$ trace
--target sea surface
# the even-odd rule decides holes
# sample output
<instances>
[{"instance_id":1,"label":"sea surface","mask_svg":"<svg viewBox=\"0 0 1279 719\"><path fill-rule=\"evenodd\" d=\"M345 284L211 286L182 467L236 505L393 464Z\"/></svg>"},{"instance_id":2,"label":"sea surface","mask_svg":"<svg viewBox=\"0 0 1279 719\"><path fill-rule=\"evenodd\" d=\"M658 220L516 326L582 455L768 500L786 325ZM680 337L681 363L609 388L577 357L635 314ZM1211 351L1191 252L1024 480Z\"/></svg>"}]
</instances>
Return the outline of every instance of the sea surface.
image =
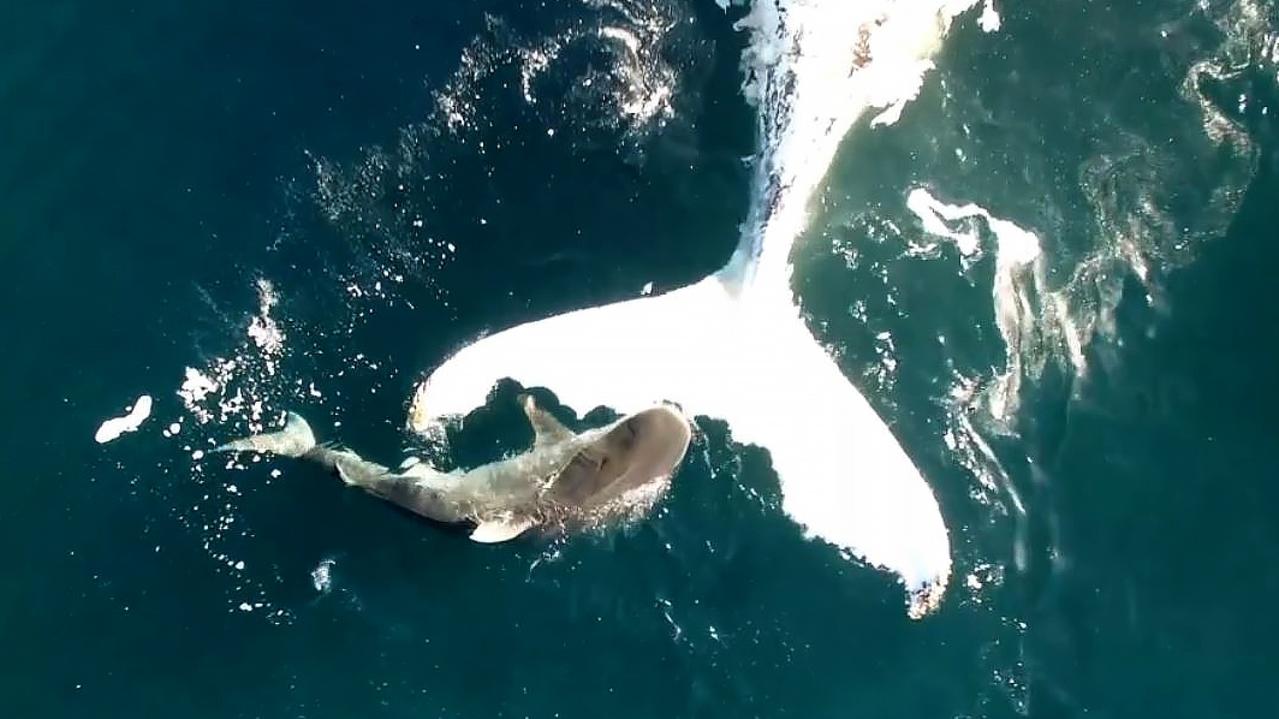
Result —
<instances>
[{"instance_id":1,"label":"sea surface","mask_svg":"<svg viewBox=\"0 0 1279 719\"><path fill-rule=\"evenodd\" d=\"M212 444L272 424L286 408L305 412L323 435L388 463L416 452L443 466L473 466L524 449L532 438L507 384L441 449L404 429L413 386L453 351L487 333L568 310L675 289L722 266L749 215L757 112L742 96L740 9L705 0L449 0L373 3L49 0L0 8L0 429L0 547L0 715L8 717L1268 717L1279 701L1279 454L1279 327L1275 275L1279 260L1279 10L1268 0L995 0L958 16L915 98L891 125L857 122L832 163L795 250L793 287L811 328L891 429L935 493L950 535L953 575L938 610L908 619L896 579L804 534L785 512L766 450L733 442L731 425L706 416L670 493L647 519L585 536L487 546L416 519L298 462L211 454ZM99 443L94 432L148 395L153 409L136 430ZM574 406L579 428L604 423L609 410Z\"/></svg>"}]
</instances>

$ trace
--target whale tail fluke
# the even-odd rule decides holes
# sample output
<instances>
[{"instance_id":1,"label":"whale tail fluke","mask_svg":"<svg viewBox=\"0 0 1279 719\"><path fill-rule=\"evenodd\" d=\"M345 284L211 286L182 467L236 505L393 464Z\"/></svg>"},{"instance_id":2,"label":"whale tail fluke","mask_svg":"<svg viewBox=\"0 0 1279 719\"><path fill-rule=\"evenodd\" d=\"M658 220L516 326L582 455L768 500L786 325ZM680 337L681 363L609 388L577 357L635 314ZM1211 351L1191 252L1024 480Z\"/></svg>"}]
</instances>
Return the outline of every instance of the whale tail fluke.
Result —
<instances>
[{"instance_id":1,"label":"whale tail fluke","mask_svg":"<svg viewBox=\"0 0 1279 719\"><path fill-rule=\"evenodd\" d=\"M317 442L314 433L309 424L302 416L293 412L287 412L284 427L277 431L236 439L216 447L214 451L229 451L233 452L246 451L266 452L293 458L301 457L316 447Z\"/></svg>"}]
</instances>

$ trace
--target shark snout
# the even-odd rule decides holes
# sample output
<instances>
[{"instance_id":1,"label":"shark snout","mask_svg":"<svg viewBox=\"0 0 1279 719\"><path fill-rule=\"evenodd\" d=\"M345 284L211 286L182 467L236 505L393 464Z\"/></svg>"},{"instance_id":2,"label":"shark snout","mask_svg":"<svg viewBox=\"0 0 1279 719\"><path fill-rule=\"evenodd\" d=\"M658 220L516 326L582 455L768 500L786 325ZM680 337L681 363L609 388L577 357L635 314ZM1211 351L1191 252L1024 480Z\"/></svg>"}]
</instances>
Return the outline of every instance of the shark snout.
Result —
<instances>
[{"instance_id":1,"label":"shark snout","mask_svg":"<svg viewBox=\"0 0 1279 719\"><path fill-rule=\"evenodd\" d=\"M634 474L647 480L670 476L683 460L692 436L691 424L684 414L672 405L662 405L638 413L629 418L625 423L633 435L633 444L630 450L632 461L628 474Z\"/></svg>"}]
</instances>

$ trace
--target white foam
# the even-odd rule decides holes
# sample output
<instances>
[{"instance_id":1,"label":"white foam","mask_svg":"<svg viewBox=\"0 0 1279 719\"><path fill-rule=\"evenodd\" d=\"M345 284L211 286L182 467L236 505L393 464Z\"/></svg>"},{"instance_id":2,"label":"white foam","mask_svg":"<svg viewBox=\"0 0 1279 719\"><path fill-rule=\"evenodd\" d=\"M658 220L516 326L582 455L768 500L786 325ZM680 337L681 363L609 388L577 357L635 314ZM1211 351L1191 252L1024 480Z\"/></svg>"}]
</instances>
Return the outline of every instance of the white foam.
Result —
<instances>
[{"instance_id":1,"label":"white foam","mask_svg":"<svg viewBox=\"0 0 1279 719\"><path fill-rule=\"evenodd\" d=\"M149 395L142 395L137 399L124 416L109 419L103 422L96 432L94 438L96 442L101 443L111 442L125 433L136 431L149 416L152 410L153 400Z\"/></svg>"},{"instance_id":2,"label":"white foam","mask_svg":"<svg viewBox=\"0 0 1279 719\"><path fill-rule=\"evenodd\" d=\"M330 592L332 579L331 570L335 563L333 559L329 558L325 558L312 570L311 575L313 586L317 592L324 594Z\"/></svg>"},{"instance_id":3,"label":"white foam","mask_svg":"<svg viewBox=\"0 0 1279 719\"><path fill-rule=\"evenodd\" d=\"M638 56L640 48L640 43L638 38L631 32L624 28L618 27L603 27L598 32L600 36L618 41L624 45L632 55Z\"/></svg>"},{"instance_id":4,"label":"white foam","mask_svg":"<svg viewBox=\"0 0 1279 719\"><path fill-rule=\"evenodd\" d=\"M979 18L979 26L986 32L994 32L999 30L1001 26L1001 18L993 0L985 0L983 10Z\"/></svg>"},{"instance_id":5,"label":"white foam","mask_svg":"<svg viewBox=\"0 0 1279 719\"><path fill-rule=\"evenodd\" d=\"M446 417L462 415L483 404L495 381L510 377L527 386L545 386L581 412L602 404L626 413L662 400L677 401L690 414L727 420L735 440L767 448L782 485L784 510L812 536L899 575L910 593L912 617L934 609L949 579L951 564L947 531L932 493L891 432L808 329L789 286L791 246L808 221L808 205L843 137L858 118L873 108L888 108L883 121L893 120L919 91L933 54L954 17L978 0L916 0L912 2L821 0L759 0L739 26L752 34L742 62L747 76L742 92L759 108L760 149L752 191L754 198L739 247L724 269L700 282L672 292L559 315L492 334L462 349L430 374L418 388L410 414L410 426L425 434Z\"/></svg>"},{"instance_id":6,"label":"white foam","mask_svg":"<svg viewBox=\"0 0 1279 719\"><path fill-rule=\"evenodd\" d=\"M989 394L991 415L1000 420L1008 420L1018 407L1023 356L1038 344L1037 314L1032 302L1033 294L1043 292L1042 266L1037 262L1041 257L1041 245L1038 236L1010 221L996 217L983 207L972 203L961 205L948 204L936 198L925 188L915 188L908 193L907 206L920 219L925 231L937 236L954 240L963 256L972 257L980 253L980 238L976 227L970 226L962 230L953 229L948 223L973 218L984 219L996 241L996 262L992 294L997 326L1006 345L1006 368L993 385Z\"/></svg>"},{"instance_id":7,"label":"white foam","mask_svg":"<svg viewBox=\"0 0 1279 719\"><path fill-rule=\"evenodd\" d=\"M976 231L970 228L961 231L952 229L944 220L955 220L975 216L985 216L985 211L975 205L956 206L948 205L937 200L926 189L918 188L908 193L907 206L920 220L925 231L937 236L953 240L963 256L968 257L976 256L980 251L980 240Z\"/></svg>"},{"instance_id":8,"label":"white foam","mask_svg":"<svg viewBox=\"0 0 1279 719\"><path fill-rule=\"evenodd\" d=\"M201 423L206 423L212 419L211 413L202 406L203 401L212 393L216 392L219 388L219 384L197 369L186 367L185 372L185 377L177 393L182 399L185 407Z\"/></svg>"},{"instance_id":9,"label":"white foam","mask_svg":"<svg viewBox=\"0 0 1279 719\"><path fill-rule=\"evenodd\" d=\"M278 301L278 296L271 281L259 277L257 284L259 299L259 313L251 319L247 329L247 334L257 346L264 360L264 366L268 375L274 375L284 348L284 334L271 314Z\"/></svg>"}]
</instances>

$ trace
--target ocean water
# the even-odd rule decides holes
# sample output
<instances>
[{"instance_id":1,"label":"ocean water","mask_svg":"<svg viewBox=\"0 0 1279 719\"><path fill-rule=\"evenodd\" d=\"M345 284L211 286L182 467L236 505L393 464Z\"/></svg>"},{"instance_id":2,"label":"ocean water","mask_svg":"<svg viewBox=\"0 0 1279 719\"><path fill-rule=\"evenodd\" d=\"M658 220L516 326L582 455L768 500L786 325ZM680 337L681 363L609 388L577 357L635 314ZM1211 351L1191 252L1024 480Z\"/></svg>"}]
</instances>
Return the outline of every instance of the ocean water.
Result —
<instances>
[{"instance_id":1,"label":"ocean water","mask_svg":"<svg viewBox=\"0 0 1279 719\"><path fill-rule=\"evenodd\" d=\"M7 579L0 584L0 698L6 716L376 717L779 716L1253 716L1273 711L1279 627L1264 603L1279 586L1276 336L1272 278L1279 165L1279 15L1263 0L1065 3L1001 0L959 14L896 123L855 122L812 198L790 281L808 326L885 422L933 491L950 537L951 581L935 612L909 619L896 577L800 531L766 449L734 442L730 423L706 416L670 493L647 519L587 536L484 547L398 511L297 462L207 455L210 444L271 424L285 408L303 411L323 434L388 463L411 451L444 466L472 466L524 448L531 437L506 382L440 446L404 429L409 403L421 377L463 345L521 322L695 282L726 262L755 206L751 159L763 154L739 64L752 39L732 25L745 11L706 0L495 0L381 5L140 3L124 8L55 1L0 11L0 225L5 496L0 513ZM94 433L145 395L154 401L138 431L99 444ZM610 410L571 406L580 427L602 424ZM203 397L189 372L216 382Z\"/></svg>"}]
</instances>

